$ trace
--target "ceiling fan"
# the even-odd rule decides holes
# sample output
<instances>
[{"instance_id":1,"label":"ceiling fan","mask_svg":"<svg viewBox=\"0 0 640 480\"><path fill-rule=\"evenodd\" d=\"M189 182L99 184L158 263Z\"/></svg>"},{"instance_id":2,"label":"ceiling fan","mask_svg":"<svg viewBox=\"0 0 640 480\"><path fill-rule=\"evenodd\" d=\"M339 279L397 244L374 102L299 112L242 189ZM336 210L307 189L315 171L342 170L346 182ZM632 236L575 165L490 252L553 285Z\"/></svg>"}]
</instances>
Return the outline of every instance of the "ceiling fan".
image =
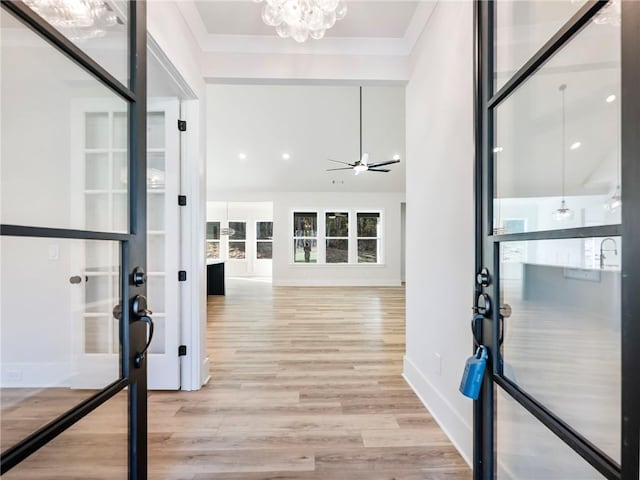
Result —
<instances>
[{"instance_id":1,"label":"ceiling fan","mask_svg":"<svg viewBox=\"0 0 640 480\"><path fill-rule=\"evenodd\" d=\"M347 167L328 169L325 171L353 170L356 176L365 171L389 173L391 169L378 168L385 166L398 163L401 161L397 156L392 160L370 164L368 161L369 153L363 153L362 142L362 88L361 86L359 91L360 113L360 159L354 163L349 163L331 159L327 159L332 162L348 165Z\"/></svg>"}]
</instances>

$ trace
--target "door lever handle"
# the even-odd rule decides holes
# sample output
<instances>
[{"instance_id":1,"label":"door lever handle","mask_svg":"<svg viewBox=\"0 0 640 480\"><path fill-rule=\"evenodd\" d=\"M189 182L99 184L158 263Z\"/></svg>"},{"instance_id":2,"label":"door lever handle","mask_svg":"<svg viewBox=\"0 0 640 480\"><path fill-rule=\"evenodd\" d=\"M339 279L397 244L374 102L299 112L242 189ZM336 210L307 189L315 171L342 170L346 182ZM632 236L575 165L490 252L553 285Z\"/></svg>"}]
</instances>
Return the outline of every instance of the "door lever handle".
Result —
<instances>
[{"instance_id":1,"label":"door lever handle","mask_svg":"<svg viewBox=\"0 0 640 480\"><path fill-rule=\"evenodd\" d=\"M149 325L149 329L148 338L145 346L141 352L137 352L134 357L134 364L135 368L140 368L146 353L152 341L154 333L154 323L151 317L153 312L148 309L146 297L137 294L133 301L132 307L136 322L137 321L141 321Z\"/></svg>"}]
</instances>

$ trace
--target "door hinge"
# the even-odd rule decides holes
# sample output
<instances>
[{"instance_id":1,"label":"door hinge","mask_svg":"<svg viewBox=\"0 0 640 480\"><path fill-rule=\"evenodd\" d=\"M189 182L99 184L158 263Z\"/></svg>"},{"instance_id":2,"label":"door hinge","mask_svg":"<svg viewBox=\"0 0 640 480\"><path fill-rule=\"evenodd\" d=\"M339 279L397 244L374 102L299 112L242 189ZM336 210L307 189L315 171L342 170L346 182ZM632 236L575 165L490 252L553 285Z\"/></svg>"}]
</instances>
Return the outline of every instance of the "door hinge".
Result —
<instances>
[{"instance_id":1,"label":"door hinge","mask_svg":"<svg viewBox=\"0 0 640 480\"><path fill-rule=\"evenodd\" d=\"M186 206L187 204L187 196L185 195L178 195L178 205L181 206Z\"/></svg>"},{"instance_id":2,"label":"door hinge","mask_svg":"<svg viewBox=\"0 0 640 480\"><path fill-rule=\"evenodd\" d=\"M178 273L178 281L183 282L187 280L187 272L184 270L180 270Z\"/></svg>"},{"instance_id":3,"label":"door hinge","mask_svg":"<svg viewBox=\"0 0 640 480\"><path fill-rule=\"evenodd\" d=\"M187 129L187 122L184 120L178 120L178 128L180 132L185 132Z\"/></svg>"},{"instance_id":4,"label":"door hinge","mask_svg":"<svg viewBox=\"0 0 640 480\"><path fill-rule=\"evenodd\" d=\"M178 351L178 356L186 356L187 354L187 346L185 345L180 345Z\"/></svg>"}]
</instances>

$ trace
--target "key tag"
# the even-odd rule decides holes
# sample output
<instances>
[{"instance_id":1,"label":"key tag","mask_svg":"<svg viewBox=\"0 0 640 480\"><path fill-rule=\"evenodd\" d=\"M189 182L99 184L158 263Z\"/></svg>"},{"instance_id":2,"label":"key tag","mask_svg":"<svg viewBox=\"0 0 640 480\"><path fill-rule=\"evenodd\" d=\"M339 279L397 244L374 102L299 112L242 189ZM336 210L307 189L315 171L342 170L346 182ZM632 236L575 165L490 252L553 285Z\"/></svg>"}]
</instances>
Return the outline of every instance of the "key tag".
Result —
<instances>
[{"instance_id":1,"label":"key tag","mask_svg":"<svg viewBox=\"0 0 640 480\"><path fill-rule=\"evenodd\" d=\"M479 346L475 354L467 359L459 389L462 394L474 400L478 399L486 366L488 354L485 346Z\"/></svg>"}]
</instances>

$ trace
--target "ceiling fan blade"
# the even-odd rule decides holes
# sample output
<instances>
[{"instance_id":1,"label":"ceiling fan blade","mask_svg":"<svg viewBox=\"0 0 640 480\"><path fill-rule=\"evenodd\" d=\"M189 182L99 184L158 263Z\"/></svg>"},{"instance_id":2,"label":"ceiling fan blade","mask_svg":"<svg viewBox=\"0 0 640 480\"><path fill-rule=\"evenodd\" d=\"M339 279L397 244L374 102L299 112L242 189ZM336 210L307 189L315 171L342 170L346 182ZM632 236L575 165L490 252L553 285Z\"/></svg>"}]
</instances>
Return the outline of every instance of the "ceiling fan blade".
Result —
<instances>
[{"instance_id":1,"label":"ceiling fan blade","mask_svg":"<svg viewBox=\"0 0 640 480\"><path fill-rule=\"evenodd\" d=\"M369 167L373 167L374 168L387 165L399 163L401 161L399 160L391 160L389 161L381 162L373 164L370 164Z\"/></svg>"},{"instance_id":2,"label":"ceiling fan blade","mask_svg":"<svg viewBox=\"0 0 640 480\"><path fill-rule=\"evenodd\" d=\"M356 166L353 164L345 162L335 160L328 158L330 159L326 159L329 161L342 164L348 165L352 167Z\"/></svg>"},{"instance_id":3,"label":"ceiling fan blade","mask_svg":"<svg viewBox=\"0 0 640 480\"><path fill-rule=\"evenodd\" d=\"M328 169L325 171L330 171L347 170L352 170L352 167L343 167L345 168L340 168Z\"/></svg>"},{"instance_id":4,"label":"ceiling fan blade","mask_svg":"<svg viewBox=\"0 0 640 480\"><path fill-rule=\"evenodd\" d=\"M370 168L366 171L379 172L389 172L392 170L386 169L374 169Z\"/></svg>"}]
</instances>

